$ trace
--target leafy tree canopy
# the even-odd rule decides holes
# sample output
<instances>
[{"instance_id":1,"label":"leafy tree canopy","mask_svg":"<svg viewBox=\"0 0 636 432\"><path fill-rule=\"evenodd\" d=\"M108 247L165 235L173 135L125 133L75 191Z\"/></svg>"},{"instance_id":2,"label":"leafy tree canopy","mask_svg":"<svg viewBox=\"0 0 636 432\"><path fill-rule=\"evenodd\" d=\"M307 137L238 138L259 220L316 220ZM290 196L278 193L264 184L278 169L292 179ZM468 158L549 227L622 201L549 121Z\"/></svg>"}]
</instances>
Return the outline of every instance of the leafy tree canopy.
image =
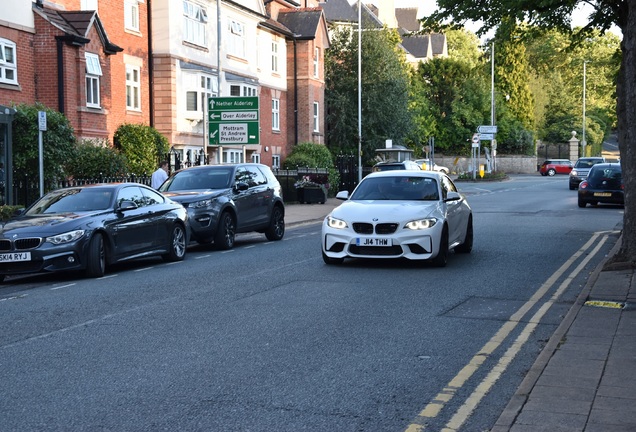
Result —
<instances>
[{"instance_id":1,"label":"leafy tree canopy","mask_svg":"<svg viewBox=\"0 0 636 432\"><path fill-rule=\"evenodd\" d=\"M406 64L404 54L398 49L399 37L394 30L365 30L362 35L362 96L362 155L366 163L372 163L377 148L383 148L387 139L392 139L395 144L403 144L407 134L411 127L411 118L409 114L409 66ZM335 152L358 154L358 40L354 31L349 28L340 28L334 32L330 49L326 52L325 67L326 84L325 99L328 110L326 117L329 126L327 140L329 147Z\"/></svg>"}]
</instances>

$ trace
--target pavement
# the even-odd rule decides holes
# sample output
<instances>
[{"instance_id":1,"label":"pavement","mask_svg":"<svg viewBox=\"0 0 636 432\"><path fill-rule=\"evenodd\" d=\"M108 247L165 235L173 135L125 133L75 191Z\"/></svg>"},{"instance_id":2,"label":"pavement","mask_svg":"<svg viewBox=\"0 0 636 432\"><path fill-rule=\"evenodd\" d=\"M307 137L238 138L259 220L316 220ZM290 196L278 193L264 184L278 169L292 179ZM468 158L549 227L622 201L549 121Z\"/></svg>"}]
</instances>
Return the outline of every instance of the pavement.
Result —
<instances>
[{"instance_id":1,"label":"pavement","mask_svg":"<svg viewBox=\"0 0 636 432\"><path fill-rule=\"evenodd\" d=\"M603 270L605 263L619 250L621 239L592 273L577 299L530 369L490 432L636 432L636 270L631 268ZM291 226L323 220L326 215L343 201L331 198L324 204L291 204L286 206L286 225Z\"/></svg>"}]
</instances>

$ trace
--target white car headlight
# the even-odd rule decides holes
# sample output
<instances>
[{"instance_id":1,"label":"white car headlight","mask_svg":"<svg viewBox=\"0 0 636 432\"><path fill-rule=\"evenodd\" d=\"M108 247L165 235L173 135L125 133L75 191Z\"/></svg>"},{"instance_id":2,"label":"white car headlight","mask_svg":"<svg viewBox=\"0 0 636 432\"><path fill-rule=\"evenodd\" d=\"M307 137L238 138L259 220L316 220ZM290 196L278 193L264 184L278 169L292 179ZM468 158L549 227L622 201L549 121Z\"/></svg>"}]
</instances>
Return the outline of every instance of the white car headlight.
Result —
<instances>
[{"instance_id":1,"label":"white car headlight","mask_svg":"<svg viewBox=\"0 0 636 432\"><path fill-rule=\"evenodd\" d=\"M408 229L415 230L419 230L428 229L432 227L436 224L437 220L438 219L432 218L426 218L428 219L424 219L407 222L405 226Z\"/></svg>"},{"instance_id":2,"label":"white car headlight","mask_svg":"<svg viewBox=\"0 0 636 432\"><path fill-rule=\"evenodd\" d=\"M332 228L337 229L343 229L347 228L347 224L345 221L329 216L327 218L327 225Z\"/></svg>"},{"instance_id":3,"label":"white car headlight","mask_svg":"<svg viewBox=\"0 0 636 432\"><path fill-rule=\"evenodd\" d=\"M203 208L210 207L212 204L213 199L206 199L204 200L195 202L190 205L190 207L195 208Z\"/></svg>"},{"instance_id":4,"label":"white car headlight","mask_svg":"<svg viewBox=\"0 0 636 432\"><path fill-rule=\"evenodd\" d=\"M74 241L80 238L85 234L85 230L76 230L45 238L46 241L55 245L63 244Z\"/></svg>"}]
</instances>

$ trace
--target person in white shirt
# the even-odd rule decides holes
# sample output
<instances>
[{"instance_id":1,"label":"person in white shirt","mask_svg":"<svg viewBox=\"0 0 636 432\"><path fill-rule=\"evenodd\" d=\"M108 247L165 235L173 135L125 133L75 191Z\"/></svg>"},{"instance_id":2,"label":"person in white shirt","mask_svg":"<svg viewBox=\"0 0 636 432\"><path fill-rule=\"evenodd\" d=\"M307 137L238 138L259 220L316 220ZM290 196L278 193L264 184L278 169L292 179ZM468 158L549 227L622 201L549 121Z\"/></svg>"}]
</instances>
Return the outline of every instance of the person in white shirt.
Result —
<instances>
[{"instance_id":1,"label":"person in white shirt","mask_svg":"<svg viewBox=\"0 0 636 432\"><path fill-rule=\"evenodd\" d=\"M151 188L158 189L161 185L168 177L168 162L163 160L160 164L158 169L152 174L151 181Z\"/></svg>"}]
</instances>

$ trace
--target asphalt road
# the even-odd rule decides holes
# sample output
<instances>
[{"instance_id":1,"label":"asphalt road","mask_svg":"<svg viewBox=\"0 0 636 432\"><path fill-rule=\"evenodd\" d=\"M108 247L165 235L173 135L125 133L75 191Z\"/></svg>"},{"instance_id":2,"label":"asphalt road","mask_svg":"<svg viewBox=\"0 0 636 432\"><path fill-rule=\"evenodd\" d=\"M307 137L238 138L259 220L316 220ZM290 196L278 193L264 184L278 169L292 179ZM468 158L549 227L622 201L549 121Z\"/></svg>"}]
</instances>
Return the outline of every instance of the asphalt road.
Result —
<instances>
[{"instance_id":1,"label":"asphalt road","mask_svg":"<svg viewBox=\"0 0 636 432\"><path fill-rule=\"evenodd\" d=\"M325 266L320 256L320 225L312 224L289 229L283 242L267 242L262 235L240 236L233 251L223 252L194 246L183 263L170 264L153 259L114 268L103 278L91 280L69 275L27 277L0 286L0 430L13 431L388 431L443 430L483 431L492 426L541 349L575 299L587 276L617 240L623 209L618 207L577 208L575 191L569 191L566 176L547 178L536 175L495 183L457 183L474 209L475 239L473 254L450 256L448 267L442 269L411 262L346 261L342 266Z\"/></svg>"}]
</instances>

